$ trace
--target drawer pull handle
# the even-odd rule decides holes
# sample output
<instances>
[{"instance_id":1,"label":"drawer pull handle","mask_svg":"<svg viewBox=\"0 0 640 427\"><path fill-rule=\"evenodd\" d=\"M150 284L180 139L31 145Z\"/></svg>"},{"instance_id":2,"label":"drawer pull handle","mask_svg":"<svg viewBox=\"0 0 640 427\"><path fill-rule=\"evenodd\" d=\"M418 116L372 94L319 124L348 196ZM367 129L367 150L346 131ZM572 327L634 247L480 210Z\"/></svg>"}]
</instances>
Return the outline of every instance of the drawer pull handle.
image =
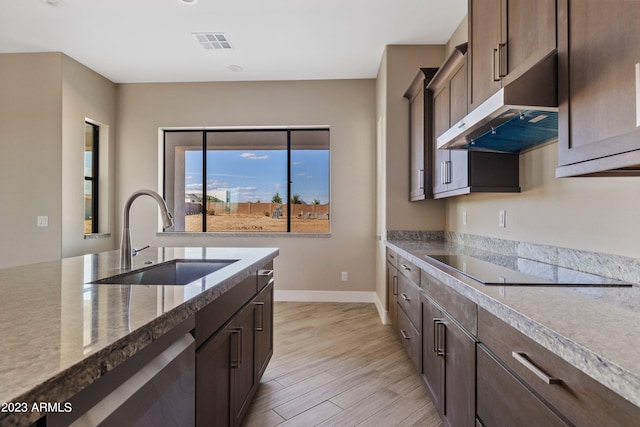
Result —
<instances>
[{"instance_id":1,"label":"drawer pull handle","mask_svg":"<svg viewBox=\"0 0 640 427\"><path fill-rule=\"evenodd\" d=\"M273 270L259 270L258 272L258 276L265 277L269 277L273 276Z\"/></svg>"},{"instance_id":2,"label":"drawer pull handle","mask_svg":"<svg viewBox=\"0 0 640 427\"><path fill-rule=\"evenodd\" d=\"M402 336L402 338L406 340L410 340L411 339L407 334L405 330L401 330L400 332Z\"/></svg>"},{"instance_id":3,"label":"drawer pull handle","mask_svg":"<svg viewBox=\"0 0 640 427\"><path fill-rule=\"evenodd\" d=\"M398 295L398 276L394 275L393 277L392 284L393 291L393 295Z\"/></svg>"},{"instance_id":4,"label":"drawer pull handle","mask_svg":"<svg viewBox=\"0 0 640 427\"><path fill-rule=\"evenodd\" d=\"M446 326L443 319L437 318L433 319L434 323L434 353L438 356L444 357L446 354Z\"/></svg>"},{"instance_id":5,"label":"drawer pull handle","mask_svg":"<svg viewBox=\"0 0 640 427\"><path fill-rule=\"evenodd\" d=\"M562 380L558 378L552 377L547 374L539 368L532 363L527 357L525 353L513 351L511 356L515 359L535 375L547 384L561 384Z\"/></svg>"},{"instance_id":6,"label":"drawer pull handle","mask_svg":"<svg viewBox=\"0 0 640 427\"><path fill-rule=\"evenodd\" d=\"M404 301L409 301L412 299L410 298L409 298L407 294L403 293L401 293L401 297L402 297Z\"/></svg>"},{"instance_id":7,"label":"drawer pull handle","mask_svg":"<svg viewBox=\"0 0 640 427\"><path fill-rule=\"evenodd\" d=\"M411 271L411 267L410 267L405 264L401 264L401 266L404 270L409 271Z\"/></svg>"}]
</instances>

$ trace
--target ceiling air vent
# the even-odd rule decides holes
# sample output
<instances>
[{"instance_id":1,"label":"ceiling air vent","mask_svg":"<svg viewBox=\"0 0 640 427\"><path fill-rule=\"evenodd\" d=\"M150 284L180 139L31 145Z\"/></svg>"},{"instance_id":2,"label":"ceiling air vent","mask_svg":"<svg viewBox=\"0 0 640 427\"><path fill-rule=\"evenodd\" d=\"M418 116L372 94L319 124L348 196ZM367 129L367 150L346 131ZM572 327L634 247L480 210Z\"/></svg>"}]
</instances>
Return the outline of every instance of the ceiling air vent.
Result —
<instances>
[{"instance_id":1,"label":"ceiling air vent","mask_svg":"<svg viewBox=\"0 0 640 427\"><path fill-rule=\"evenodd\" d=\"M216 33L208 32L206 33L193 33L193 35L197 40L200 45L204 48L208 50L215 49L231 49L232 47L227 37L224 33Z\"/></svg>"}]
</instances>

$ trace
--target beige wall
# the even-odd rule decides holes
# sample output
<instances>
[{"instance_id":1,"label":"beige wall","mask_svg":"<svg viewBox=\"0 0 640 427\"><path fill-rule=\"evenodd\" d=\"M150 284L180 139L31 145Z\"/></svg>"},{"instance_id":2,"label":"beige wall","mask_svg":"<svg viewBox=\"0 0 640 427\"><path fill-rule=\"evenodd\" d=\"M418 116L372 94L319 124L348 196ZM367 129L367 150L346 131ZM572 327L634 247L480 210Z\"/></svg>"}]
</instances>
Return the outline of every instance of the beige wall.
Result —
<instances>
[{"instance_id":1,"label":"beige wall","mask_svg":"<svg viewBox=\"0 0 640 427\"><path fill-rule=\"evenodd\" d=\"M557 142L520 155L520 184L523 192L516 194L500 194L470 195L450 199L447 203L447 229L460 232L619 255L640 258L640 228L637 224L640 211L640 198L637 193L640 186L640 177L596 178L555 178L555 169L557 165ZM498 210L506 210L506 228L498 228ZM462 214L467 211L467 225L462 225Z\"/></svg>"},{"instance_id":2,"label":"beige wall","mask_svg":"<svg viewBox=\"0 0 640 427\"><path fill-rule=\"evenodd\" d=\"M84 120L90 118L109 124L115 124L115 85L62 53L21 53L17 54L0 54L0 115L2 119L0 129L0 196L3 201L0 215L0 267L28 264L77 254L103 251L114 248L114 239L84 240L83 222L84 210L83 184ZM103 216L107 227L113 222L113 185L105 182L105 200ZM114 181L114 158L104 158L101 166L106 180ZM48 227L36 227L36 216L48 216ZM111 135L108 141L112 152L114 139Z\"/></svg>"},{"instance_id":3,"label":"beige wall","mask_svg":"<svg viewBox=\"0 0 640 427\"><path fill-rule=\"evenodd\" d=\"M4 267L56 259L61 257L61 245L62 215L61 202L62 114L61 55L54 53L41 54L0 54L0 257L0 267ZM49 227L41 228L36 226L37 216L48 216Z\"/></svg>"},{"instance_id":4,"label":"beige wall","mask_svg":"<svg viewBox=\"0 0 640 427\"><path fill-rule=\"evenodd\" d=\"M387 230L442 230L444 226L444 202L437 200L429 200L417 202L408 202L409 190L409 113L408 100L403 96L421 67L439 67L445 59L444 46L400 45L386 47L386 84L384 88L386 100L385 110L382 114L385 121L386 173L386 222Z\"/></svg>"},{"instance_id":5,"label":"beige wall","mask_svg":"<svg viewBox=\"0 0 640 427\"><path fill-rule=\"evenodd\" d=\"M460 23L452 35L447 43L446 48L447 55L452 52L454 48L460 44L464 43L468 41L468 15L465 16Z\"/></svg>"},{"instance_id":6,"label":"beige wall","mask_svg":"<svg viewBox=\"0 0 640 427\"><path fill-rule=\"evenodd\" d=\"M63 102L62 131L62 256L66 257L88 253L94 253L113 249L119 237L119 233L114 228L115 152L115 116L116 88L115 84L67 56L63 56L62 97ZM84 239L84 160L85 128L84 123L87 118L100 126L99 229L100 233L110 234L99 239Z\"/></svg>"},{"instance_id":7,"label":"beige wall","mask_svg":"<svg viewBox=\"0 0 640 427\"><path fill-rule=\"evenodd\" d=\"M310 125L329 125L331 130L331 237L268 237L264 236L232 237L217 235L209 237L157 236L157 210L151 198L139 198L133 205L131 223L133 246L148 244L164 246L197 246L280 247L280 255L276 260L277 277L276 290L374 291L375 179L375 80L351 80L278 82L130 84L118 84L117 173L117 206L122 206L129 194L141 188L159 189L158 140L160 127ZM342 270L350 274L346 283L340 280Z\"/></svg>"},{"instance_id":8,"label":"beige wall","mask_svg":"<svg viewBox=\"0 0 640 427\"><path fill-rule=\"evenodd\" d=\"M555 178L555 169L557 165L557 142L520 154L520 184L523 192L516 194L474 194L447 199L446 212L447 230L493 237L635 257L640 257L640 227L635 226L640 212L640 199L637 195L640 178L627 177L609 178ZM448 50L468 39L467 22L466 16L447 44ZM499 210L506 210L506 228L498 227ZM467 225L462 225L462 214L467 211Z\"/></svg>"},{"instance_id":9,"label":"beige wall","mask_svg":"<svg viewBox=\"0 0 640 427\"><path fill-rule=\"evenodd\" d=\"M445 223L445 205L443 201L429 200L414 202L408 202L409 188L409 101L403 96L421 67L439 67L444 60L445 50L444 46L419 45L391 45L386 47L379 68L376 82L377 158L376 186L377 192L377 240L375 257L376 265L376 293L384 311L387 307L386 288L385 248L383 244L388 230L443 230Z\"/></svg>"}]
</instances>

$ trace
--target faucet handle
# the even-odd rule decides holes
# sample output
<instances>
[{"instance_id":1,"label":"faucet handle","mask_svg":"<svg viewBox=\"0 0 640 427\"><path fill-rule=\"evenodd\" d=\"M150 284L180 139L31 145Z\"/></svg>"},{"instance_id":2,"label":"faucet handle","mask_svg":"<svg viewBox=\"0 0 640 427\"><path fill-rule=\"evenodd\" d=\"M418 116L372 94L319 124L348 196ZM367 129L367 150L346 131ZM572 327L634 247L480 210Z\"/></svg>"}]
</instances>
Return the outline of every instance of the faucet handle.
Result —
<instances>
[{"instance_id":1,"label":"faucet handle","mask_svg":"<svg viewBox=\"0 0 640 427\"><path fill-rule=\"evenodd\" d=\"M133 249L132 252L132 256L135 256L140 252L150 247L150 245L147 245L139 249Z\"/></svg>"}]
</instances>

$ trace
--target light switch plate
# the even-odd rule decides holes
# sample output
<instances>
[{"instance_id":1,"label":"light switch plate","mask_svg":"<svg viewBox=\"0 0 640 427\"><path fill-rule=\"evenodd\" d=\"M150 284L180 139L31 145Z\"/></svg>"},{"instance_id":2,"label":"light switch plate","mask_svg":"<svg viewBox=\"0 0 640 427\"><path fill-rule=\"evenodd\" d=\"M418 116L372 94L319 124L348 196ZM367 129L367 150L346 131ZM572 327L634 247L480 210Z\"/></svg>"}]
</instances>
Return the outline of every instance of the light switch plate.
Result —
<instances>
[{"instance_id":1,"label":"light switch plate","mask_svg":"<svg viewBox=\"0 0 640 427\"><path fill-rule=\"evenodd\" d=\"M37 226L40 227L48 227L48 216L38 216L37 219Z\"/></svg>"},{"instance_id":2,"label":"light switch plate","mask_svg":"<svg viewBox=\"0 0 640 427\"><path fill-rule=\"evenodd\" d=\"M500 211L499 212L499 218L498 223L499 227L503 228L506 227L505 221L506 215L506 211L502 210Z\"/></svg>"}]
</instances>

